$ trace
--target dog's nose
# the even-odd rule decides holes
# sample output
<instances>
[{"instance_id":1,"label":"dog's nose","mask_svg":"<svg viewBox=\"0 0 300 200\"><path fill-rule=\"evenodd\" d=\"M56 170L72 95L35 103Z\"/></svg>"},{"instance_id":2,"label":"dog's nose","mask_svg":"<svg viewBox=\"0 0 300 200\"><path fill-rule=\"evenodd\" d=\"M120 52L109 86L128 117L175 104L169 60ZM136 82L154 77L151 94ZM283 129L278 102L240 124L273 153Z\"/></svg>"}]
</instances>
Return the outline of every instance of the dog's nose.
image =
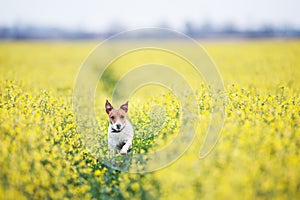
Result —
<instances>
[{"instance_id":1,"label":"dog's nose","mask_svg":"<svg viewBox=\"0 0 300 200\"><path fill-rule=\"evenodd\" d=\"M116 124L117 129L120 129L121 128L121 124Z\"/></svg>"}]
</instances>

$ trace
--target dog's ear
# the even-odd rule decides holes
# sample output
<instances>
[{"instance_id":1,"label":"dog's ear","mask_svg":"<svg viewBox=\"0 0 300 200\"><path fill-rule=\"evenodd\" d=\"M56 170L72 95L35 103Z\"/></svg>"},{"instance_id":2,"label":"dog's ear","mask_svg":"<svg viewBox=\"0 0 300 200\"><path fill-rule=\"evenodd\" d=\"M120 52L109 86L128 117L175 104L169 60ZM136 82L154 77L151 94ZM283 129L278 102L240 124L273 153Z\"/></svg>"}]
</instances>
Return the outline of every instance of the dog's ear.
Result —
<instances>
[{"instance_id":1,"label":"dog's ear","mask_svg":"<svg viewBox=\"0 0 300 200\"><path fill-rule=\"evenodd\" d=\"M126 112L127 114L128 108L128 100L126 103L120 106L120 108Z\"/></svg>"},{"instance_id":2,"label":"dog's ear","mask_svg":"<svg viewBox=\"0 0 300 200\"><path fill-rule=\"evenodd\" d=\"M113 108L113 106L108 102L110 101L106 100L105 109L106 107L106 113L109 114L109 113Z\"/></svg>"}]
</instances>

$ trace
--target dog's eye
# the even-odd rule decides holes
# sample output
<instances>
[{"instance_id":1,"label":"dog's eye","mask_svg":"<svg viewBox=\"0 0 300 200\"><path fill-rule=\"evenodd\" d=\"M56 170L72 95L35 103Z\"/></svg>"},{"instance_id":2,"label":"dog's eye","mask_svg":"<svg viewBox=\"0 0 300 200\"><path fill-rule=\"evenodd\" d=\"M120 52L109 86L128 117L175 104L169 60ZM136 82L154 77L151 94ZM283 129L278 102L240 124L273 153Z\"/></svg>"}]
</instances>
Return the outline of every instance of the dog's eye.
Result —
<instances>
[{"instance_id":1,"label":"dog's eye","mask_svg":"<svg viewBox=\"0 0 300 200\"><path fill-rule=\"evenodd\" d=\"M121 119L124 119L126 117L123 115L121 115Z\"/></svg>"},{"instance_id":2,"label":"dog's eye","mask_svg":"<svg viewBox=\"0 0 300 200\"><path fill-rule=\"evenodd\" d=\"M113 116L111 116L111 119L114 120L116 118Z\"/></svg>"}]
</instances>

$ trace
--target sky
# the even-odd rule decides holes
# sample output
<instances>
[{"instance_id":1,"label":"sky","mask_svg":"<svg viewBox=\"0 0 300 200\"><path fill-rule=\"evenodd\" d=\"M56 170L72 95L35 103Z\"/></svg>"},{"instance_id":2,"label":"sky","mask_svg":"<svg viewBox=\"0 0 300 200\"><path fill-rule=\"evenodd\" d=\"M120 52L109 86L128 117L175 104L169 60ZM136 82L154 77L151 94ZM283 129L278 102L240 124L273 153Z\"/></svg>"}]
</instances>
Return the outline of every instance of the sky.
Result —
<instances>
[{"instance_id":1,"label":"sky","mask_svg":"<svg viewBox=\"0 0 300 200\"><path fill-rule=\"evenodd\" d=\"M108 29L117 26L123 27L127 29L169 25L169 28L182 29L187 21L200 25L208 22L220 27L232 24L241 29L248 28L256 28L263 25L282 26L287 25L296 28L300 28L300 0L109 0L105 1L101 0L53 0L49 1L45 0L0 0L0 26L28 25L47 26L51 26L72 29L83 29L91 31L99 31Z\"/></svg>"}]
</instances>

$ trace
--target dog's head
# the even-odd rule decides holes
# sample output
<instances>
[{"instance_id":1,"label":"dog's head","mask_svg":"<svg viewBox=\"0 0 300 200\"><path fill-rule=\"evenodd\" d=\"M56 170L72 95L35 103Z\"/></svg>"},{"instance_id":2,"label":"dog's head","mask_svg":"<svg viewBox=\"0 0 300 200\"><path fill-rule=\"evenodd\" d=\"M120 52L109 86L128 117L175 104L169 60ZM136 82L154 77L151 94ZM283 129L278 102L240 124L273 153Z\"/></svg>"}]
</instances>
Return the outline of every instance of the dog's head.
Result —
<instances>
[{"instance_id":1,"label":"dog's head","mask_svg":"<svg viewBox=\"0 0 300 200\"><path fill-rule=\"evenodd\" d=\"M105 109L106 107L106 113L108 114L110 123L111 123L112 128L114 132L119 132L125 127L126 119L126 114L128 110L128 101L124 104L118 109L113 108L113 106L108 102L110 101L106 100Z\"/></svg>"}]
</instances>

